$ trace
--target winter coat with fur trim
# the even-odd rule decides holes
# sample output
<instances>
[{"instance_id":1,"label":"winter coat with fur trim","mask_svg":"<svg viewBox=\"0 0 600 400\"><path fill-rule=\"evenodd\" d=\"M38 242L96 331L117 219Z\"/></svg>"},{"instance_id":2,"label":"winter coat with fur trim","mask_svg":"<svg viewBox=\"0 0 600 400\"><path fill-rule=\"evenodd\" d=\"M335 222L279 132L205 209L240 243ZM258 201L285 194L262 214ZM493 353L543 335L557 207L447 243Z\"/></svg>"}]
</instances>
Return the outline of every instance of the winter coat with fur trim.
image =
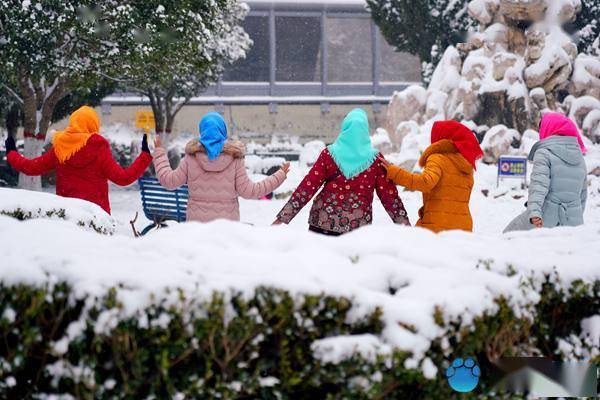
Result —
<instances>
[{"instance_id":1,"label":"winter coat with fur trim","mask_svg":"<svg viewBox=\"0 0 600 400\"><path fill-rule=\"evenodd\" d=\"M472 231L473 224L469 206L470 197L474 181L473 176L473 167L458 151L453 142L447 139L443 139L430 145L421 156L419 164L425 168L421 174L413 174L395 166L388 166L388 178L397 184L405 187L409 190L421 191L423 195L423 206L419 211L419 220L416 225L438 232L446 230L459 230Z\"/></svg>"},{"instance_id":2,"label":"winter coat with fur trim","mask_svg":"<svg viewBox=\"0 0 600 400\"><path fill-rule=\"evenodd\" d=\"M156 148L154 156L154 164L157 177L163 187L172 190L188 183L189 197L187 209L187 221L209 222L218 219L223 219L239 221L240 217L238 197L249 199L257 199L270 193L282 184L286 177L284 172L280 170L259 182L252 182L246 172L244 160L244 148L242 142L225 142L222 152L215 160L209 160L203 146L195 138L186 144L186 155L177 168L173 171L170 166L166 151L162 148Z\"/></svg>"}]
</instances>

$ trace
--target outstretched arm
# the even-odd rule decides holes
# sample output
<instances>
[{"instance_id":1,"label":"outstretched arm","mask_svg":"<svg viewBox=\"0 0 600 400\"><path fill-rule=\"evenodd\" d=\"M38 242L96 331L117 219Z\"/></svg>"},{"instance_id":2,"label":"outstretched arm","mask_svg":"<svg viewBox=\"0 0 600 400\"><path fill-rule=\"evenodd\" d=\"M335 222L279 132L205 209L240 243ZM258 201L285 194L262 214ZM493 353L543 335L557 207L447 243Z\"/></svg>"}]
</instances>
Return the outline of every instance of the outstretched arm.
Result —
<instances>
[{"instance_id":1,"label":"outstretched arm","mask_svg":"<svg viewBox=\"0 0 600 400\"><path fill-rule=\"evenodd\" d=\"M278 214L276 218L276 223L284 223L288 224L312 198L328 177L327 162L327 150L324 150L319 157L311 169L294 192L286 204Z\"/></svg>"},{"instance_id":2,"label":"outstretched arm","mask_svg":"<svg viewBox=\"0 0 600 400\"><path fill-rule=\"evenodd\" d=\"M108 144L105 150L106 150L104 168L105 175L108 179L117 184L122 186L126 186L139 179L150 164L152 160L148 147L147 140L147 135L144 135L142 142L142 152L136 159L132 165L126 168L122 168L119 164L115 162L110 151L110 147Z\"/></svg>"},{"instance_id":3,"label":"outstretched arm","mask_svg":"<svg viewBox=\"0 0 600 400\"><path fill-rule=\"evenodd\" d=\"M240 158L235 160L236 165L235 186L238 195L246 199L258 199L272 192L284 182L286 178L287 169L289 169L289 163L284 164L285 172L283 168L279 170L272 175L259 182L255 182L251 181L247 174L245 166L244 159Z\"/></svg>"},{"instance_id":4,"label":"outstretched arm","mask_svg":"<svg viewBox=\"0 0 600 400\"><path fill-rule=\"evenodd\" d=\"M399 167L390 164L387 168L387 178L391 179L393 183L404 187L412 191L420 191L425 193L431 191L438 183L442 175L442 168L435 159L436 158L432 156L427 159L425 168L421 174L414 174L406 171Z\"/></svg>"},{"instance_id":5,"label":"outstretched arm","mask_svg":"<svg viewBox=\"0 0 600 400\"><path fill-rule=\"evenodd\" d=\"M50 172L55 169L58 161L52 148L42 155L33 159L28 159L22 156L15 150L7 152L7 162L17 171L30 176L38 176Z\"/></svg>"},{"instance_id":6,"label":"outstretched arm","mask_svg":"<svg viewBox=\"0 0 600 400\"><path fill-rule=\"evenodd\" d=\"M187 156L181 161L177 169L172 170L169 162L166 150L161 147L156 147L155 149L153 162L158 180L162 186L169 190L173 190L183 185L187 182Z\"/></svg>"},{"instance_id":7,"label":"outstretched arm","mask_svg":"<svg viewBox=\"0 0 600 400\"><path fill-rule=\"evenodd\" d=\"M410 222L408 218L408 215L402 201L399 196L396 186L386 177L386 172L383 166L381 164L377 173L376 188L376 192L380 200L386 211L394 223L398 224L409 225L410 227Z\"/></svg>"}]
</instances>

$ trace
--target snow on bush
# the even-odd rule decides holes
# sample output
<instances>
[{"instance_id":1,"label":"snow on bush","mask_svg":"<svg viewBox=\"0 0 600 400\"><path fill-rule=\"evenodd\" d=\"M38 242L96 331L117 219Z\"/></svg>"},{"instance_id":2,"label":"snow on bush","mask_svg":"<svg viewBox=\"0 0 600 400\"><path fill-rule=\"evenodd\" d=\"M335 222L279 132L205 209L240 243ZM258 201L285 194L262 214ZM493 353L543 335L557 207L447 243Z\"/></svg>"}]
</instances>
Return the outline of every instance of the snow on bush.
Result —
<instances>
[{"instance_id":1,"label":"snow on bush","mask_svg":"<svg viewBox=\"0 0 600 400\"><path fill-rule=\"evenodd\" d=\"M12 217L22 221L32 219L56 219L65 220L78 226L104 234L114 234L116 227L116 221L99 206L90 202L78 199L62 197L48 193L14 189L0 188L0 214Z\"/></svg>"},{"instance_id":2,"label":"snow on bush","mask_svg":"<svg viewBox=\"0 0 600 400\"><path fill-rule=\"evenodd\" d=\"M580 335L572 334L568 338L560 339L558 345L561 355L567 359L583 361L592 360L600 358L600 315L595 315L581 320L580 324L581 330Z\"/></svg>"},{"instance_id":3,"label":"snow on bush","mask_svg":"<svg viewBox=\"0 0 600 400\"><path fill-rule=\"evenodd\" d=\"M165 386L207 397L231 397L238 393L256 397L263 386L257 377L270 376L280 381L269 389L286 397L313 392L323 399L322 385L344 399L344 390L361 390L369 399L395 382L401 394L444 387L434 398L449 398L438 370L444 370L451 355L465 352L492 359L508 352L559 352L553 321L576 321L577 326L561 327L561 338L578 332L580 322L598 313L600 286L598 235L596 227L561 228L489 236L450 231L437 235L422 229L397 226L370 226L336 239L283 227L255 227L224 221L209 224L185 223L140 238L98 236L52 220L17 221L0 216L0 241L2 248L0 299L0 335L21 341L28 329L20 324L46 324L64 318L52 337L50 326L42 330L35 348L24 346L10 351L3 366L5 373L21 376L30 368L39 368L29 354L47 346L49 370L31 379L47 379L46 386L57 392L113 395L128 388L137 395L161 393ZM19 317L35 292L46 298L29 311L29 322ZM160 372L164 378L148 385L145 377ZM118 367L121 356L130 361ZM313 382L331 382L331 386L317 384ZM10 390L0 385L0 394Z\"/></svg>"},{"instance_id":4,"label":"snow on bush","mask_svg":"<svg viewBox=\"0 0 600 400\"><path fill-rule=\"evenodd\" d=\"M76 292L98 295L111 286L123 285L123 306L129 313L149 304L150 294L168 287L180 287L183 291L201 292L237 290L249 294L258 286L274 286L295 293L325 293L356 299L356 317L377 306L382 307L387 327L382 337L387 343L412 352L419 358L428 350L430 340L445 331L435 323L433 313L436 306L441 307L443 320L460 321L466 325L485 313L496 309L494 298L503 295L520 315L523 306L540 300L536 291L522 290L523 278L539 280L546 274L557 273L565 287L578 278L591 283L600 277L596 262L600 249L595 245L597 234L595 227L565 228L489 237L459 232L449 232L437 235L422 229L398 227L368 227L338 239L331 239L286 228L254 227L221 221L209 224L180 224L140 239L121 237L98 237L53 221L29 221L23 224L3 217L0 221L0 235L5 248L1 274L7 284L24 280L42 283L47 273L74 284ZM51 251L44 246L23 250L31 240L50 236L54 238ZM77 249L72 248L73 242L80 244ZM422 251L436 248L435 252ZM167 259L170 267L164 268Z\"/></svg>"}]
</instances>

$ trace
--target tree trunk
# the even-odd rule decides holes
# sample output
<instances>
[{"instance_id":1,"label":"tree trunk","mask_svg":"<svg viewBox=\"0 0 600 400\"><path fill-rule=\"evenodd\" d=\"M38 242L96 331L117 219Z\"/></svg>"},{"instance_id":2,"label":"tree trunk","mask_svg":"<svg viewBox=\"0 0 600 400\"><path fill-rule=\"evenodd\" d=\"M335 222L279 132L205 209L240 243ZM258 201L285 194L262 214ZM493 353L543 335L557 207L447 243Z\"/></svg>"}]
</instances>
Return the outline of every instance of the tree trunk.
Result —
<instances>
[{"instance_id":1,"label":"tree trunk","mask_svg":"<svg viewBox=\"0 0 600 400\"><path fill-rule=\"evenodd\" d=\"M165 99L165 101L168 105L167 110L168 112L166 118L166 132L170 133L173 132L173 127L175 118L178 113L183 107L185 105L189 102L189 98L180 99L176 102L174 102L174 99L171 94L171 97Z\"/></svg>"},{"instance_id":2,"label":"tree trunk","mask_svg":"<svg viewBox=\"0 0 600 400\"><path fill-rule=\"evenodd\" d=\"M66 85L60 80L56 79L49 85L43 77L38 81L34 81L25 71L19 71L19 85L23 102L24 126L24 148L23 155L27 158L34 158L41 155L45 139L51 120L52 114L57 103L61 99L68 93ZM41 190L41 176L27 176L20 173L18 187L31 190Z\"/></svg>"},{"instance_id":3,"label":"tree trunk","mask_svg":"<svg viewBox=\"0 0 600 400\"><path fill-rule=\"evenodd\" d=\"M5 123L8 135L10 137L16 138L18 129L20 125L20 107L16 104L11 104L8 109L5 119Z\"/></svg>"},{"instance_id":4,"label":"tree trunk","mask_svg":"<svg viewBox=\"0 0 600 400\"><path fill-rule=\"evenodd\" d=\"M146 93L149 98L154 117L155 126L155 130L157 134L161 135L164 133L166 124L165 117L164 103L163 103L161 95L157 92L159 91L151 90Z\"/></svg>"}]
</instances>

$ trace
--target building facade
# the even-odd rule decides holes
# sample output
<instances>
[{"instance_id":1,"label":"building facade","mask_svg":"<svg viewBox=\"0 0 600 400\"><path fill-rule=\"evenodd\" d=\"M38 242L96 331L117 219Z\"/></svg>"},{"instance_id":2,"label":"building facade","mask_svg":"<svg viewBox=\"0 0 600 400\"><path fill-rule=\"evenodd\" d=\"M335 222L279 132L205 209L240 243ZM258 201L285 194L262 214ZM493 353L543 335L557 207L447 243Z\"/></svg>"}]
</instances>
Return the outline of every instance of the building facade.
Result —
<instances>
[{"instance_id":1,"label":"building facade","mask_svg":"<svg viewBox=\"0 0 600 400\"><path fill-rule=\"evenodd\" d=\"M245 58L228 67L219 82L194 98L190 102L177 118L175 131L194 131L201 113L215 109L225 114L236 133L257 136L279 133L288 133L303 136L328 136L339 122L331 123L333 118L356 106L362 106L369 112L373 123L377 123L392 93L420 81L420 66L418 58L409 54L396 52L385 40L370 17L363 0L292 1L288 0L247 0L250 11L242 25L254 43ZM134 118L135 111L148 106L146 99L130 96L125 93L112 95L104 100L102 108L105 119L116 122Z\"/></svg>"}]
</instances>

